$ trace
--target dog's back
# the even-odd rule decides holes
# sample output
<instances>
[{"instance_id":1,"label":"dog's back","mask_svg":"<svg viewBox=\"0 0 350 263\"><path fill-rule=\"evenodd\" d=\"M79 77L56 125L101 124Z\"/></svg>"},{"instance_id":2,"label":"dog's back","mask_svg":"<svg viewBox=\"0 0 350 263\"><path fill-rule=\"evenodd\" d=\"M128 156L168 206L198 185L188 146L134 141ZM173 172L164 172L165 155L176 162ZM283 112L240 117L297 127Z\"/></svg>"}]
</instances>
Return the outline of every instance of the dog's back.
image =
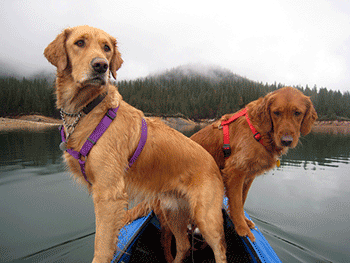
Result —
<instances>
[{"instance_id":1,"label":"dog's back","mask_svg":"<svg viewBox=\"0 0 350 263\"><path fill-rule=\"evenodd\" d=\"M208 152L212 155L215 160L215 161L220 169L224 168L224 155L222 150L223 142L223 138L222 131L218 129L219 125L220 125L220 121L216 121L216 122L212 124L207 126L191 136L190 139L194 141L200 145Z\"/></svg>"}]
</instances>

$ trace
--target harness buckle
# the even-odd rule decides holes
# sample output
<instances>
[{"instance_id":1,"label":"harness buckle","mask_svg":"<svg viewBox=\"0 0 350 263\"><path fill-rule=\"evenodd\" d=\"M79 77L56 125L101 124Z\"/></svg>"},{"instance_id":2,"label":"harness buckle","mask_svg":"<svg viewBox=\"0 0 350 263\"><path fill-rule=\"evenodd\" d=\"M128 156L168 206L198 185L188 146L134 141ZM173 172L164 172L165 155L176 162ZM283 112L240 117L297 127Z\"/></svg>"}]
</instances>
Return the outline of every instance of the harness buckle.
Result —
<instances>
[{"instance_id":1,"label":"harness buckle","mask_svg":"<svg viewBox=\"0 0 350 263\"><path fill-rule=\"evenodd\" d=\"M259 142L260 141L262 137L260 133L258 131L257 133L253 135L254 139Z\"/></svg>"},{"instance_id":2,"label":"harness buckle","mask_svg":"<svg viewBox=\"0 0 350 263\"><path fill-rule=\"evenodd\" d=\"M231 148L229 144L224 144L223 147L224 158L228 158L231 154Z\"/></svg>"},{"instance_id":3,"label":"harness buckle","mask_svg":"<svg viewBox=\"0 0 350 263\"><path fill-rule=\"evenodd\" d=\"M87 140L89 141L94 145L97 143L94 141L89 137Z\"/></svg>"},{"instance_id":4,"label":"harness buckle","mask_svg":"<svg viewBox=\"0 0 350 263\"><path fill-rule=\"evenodd\" d=\"M106 116L112 120L113 121L114 120L116 116L116 112L112 111L114 110L109 109L106 114L105 116Z\"/></svg>"}]
</instances>

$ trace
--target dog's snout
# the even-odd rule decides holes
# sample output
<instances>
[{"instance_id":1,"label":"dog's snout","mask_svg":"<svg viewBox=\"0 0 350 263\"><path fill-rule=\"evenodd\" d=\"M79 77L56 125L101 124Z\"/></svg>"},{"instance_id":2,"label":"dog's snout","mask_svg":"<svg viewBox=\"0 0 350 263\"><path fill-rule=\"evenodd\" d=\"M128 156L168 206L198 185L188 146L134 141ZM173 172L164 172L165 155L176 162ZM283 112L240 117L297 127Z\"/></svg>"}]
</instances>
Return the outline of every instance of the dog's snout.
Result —
<instances>
[{"instance_id":1,"label":"dog's snout","mask_svg":"<svg viewBox=\"0 0 350 263\"><path fill-rule=\"evenodd\" d=\"M292 144L293 140L293 137L289 135L285 135L281 137L281 142L283 146L288 147Z\"/></svg>"},{"instance_id":2,"label":"dog's snout","mask_svg":"<svg viewBox=\"0 0 350 263\"><path fill-rule=\"evenodd\" d=\"M91 65L93 69L96 73L100 73L101 74L106 72L108 68L108 61L102 58L95 58L91 61Z\"/></svg>"}]
</instances>

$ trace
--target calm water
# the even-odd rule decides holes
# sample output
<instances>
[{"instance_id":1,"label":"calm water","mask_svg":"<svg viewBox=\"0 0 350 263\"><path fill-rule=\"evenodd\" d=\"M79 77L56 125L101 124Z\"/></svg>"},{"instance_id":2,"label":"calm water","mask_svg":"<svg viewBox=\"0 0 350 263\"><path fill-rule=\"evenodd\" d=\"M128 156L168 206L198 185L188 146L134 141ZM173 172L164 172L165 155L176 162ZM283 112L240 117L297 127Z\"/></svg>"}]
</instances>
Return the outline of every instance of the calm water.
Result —
<instances>
[{"instance_id":1,"label":"calm water","mask_svg":"<svg viewBox=\"0 0 350 263\"><path fill-rule=\"evenodd\" d=\"M73 182L65 170L58 147L60 141L59 132L55 129L42 133L0 133L0 262L91 262L93 254L95 220L92 200L84 189ZM303 138L301 144L282 159L281 167L257 178L253 184L247 199L246 209L283 262L350 262L350 137L311 135Z\"/></svg>"}]
</instances>

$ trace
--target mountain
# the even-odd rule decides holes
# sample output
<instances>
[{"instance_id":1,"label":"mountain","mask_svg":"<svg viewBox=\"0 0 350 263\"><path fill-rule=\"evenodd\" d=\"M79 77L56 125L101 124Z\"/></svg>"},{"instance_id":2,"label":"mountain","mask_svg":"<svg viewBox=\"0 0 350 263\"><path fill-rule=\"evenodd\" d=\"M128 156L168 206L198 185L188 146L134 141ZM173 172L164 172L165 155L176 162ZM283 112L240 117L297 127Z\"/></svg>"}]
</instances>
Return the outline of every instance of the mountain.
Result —
<instances>
[{"instance_id":1,"label":"mountain","mask_svg":"<svg viewBox=\"0 0 350 263\"><path fill-rule=\"evenodd\" d=\"M13 77L18 79L22 79L24 77L27 79L45 79L49 81L50 83L54 82L55 78L56 78L55 73L54 71L45 69L33 71L32 73L27 73L28 69L27 71L23 66L24 65L19 66L12 62L5 62L7 61L1 58L0 59L0 77Z\"/></svg>"},{"instance_id":2,"label":"mountain","mask_svg":"<svg viewBox=\"0 0 350 263\"><path fill-rule=\"evenodd\" d=\"M182 65L171 69L156 73L150 74L147 78L160 78L180 80L185 78L198 77L204 78L215 82L218 81L232 79L230 80L235 80L246 79L230 71L230 70L222 68L223 67L213 65L193 64L188 64L186 65Z\"/></svg>"}]
</instances>

